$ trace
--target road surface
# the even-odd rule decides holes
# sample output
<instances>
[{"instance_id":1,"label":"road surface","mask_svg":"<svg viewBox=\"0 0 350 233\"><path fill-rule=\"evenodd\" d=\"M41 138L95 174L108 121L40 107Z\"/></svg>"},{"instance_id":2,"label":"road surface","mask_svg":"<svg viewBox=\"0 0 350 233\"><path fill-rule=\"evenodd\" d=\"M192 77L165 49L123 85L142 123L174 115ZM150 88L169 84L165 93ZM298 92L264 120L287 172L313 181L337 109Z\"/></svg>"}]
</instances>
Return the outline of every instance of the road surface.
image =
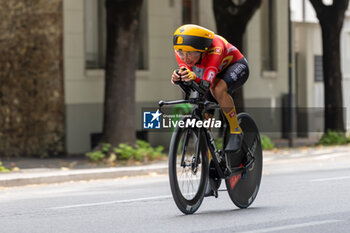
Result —
<instances>
[{"instance_id":1,"label":"road surface","mask_svg":"<svg viewBox=\"0 0 350 233\"><path fill-rule=\"evenodd\" d=\"M242 210L235 207L224 190L219 193L219 198L210 197L205 199L199 210L193 215L185 216L177 208L172 198L167 175L160 175L82 182L76 182L48 185L28 186L13 188L5 188L0 190L0 220L1 232L11 233L16 232L22 233L55 232L162 232L170 233L175 232L302 232L350 232L350 151L348 147L338 148L275 154L266 156L262 182L257 198L250 208ZM222 184L221 189L226 189Z\"/></svg>"}]
</instances>

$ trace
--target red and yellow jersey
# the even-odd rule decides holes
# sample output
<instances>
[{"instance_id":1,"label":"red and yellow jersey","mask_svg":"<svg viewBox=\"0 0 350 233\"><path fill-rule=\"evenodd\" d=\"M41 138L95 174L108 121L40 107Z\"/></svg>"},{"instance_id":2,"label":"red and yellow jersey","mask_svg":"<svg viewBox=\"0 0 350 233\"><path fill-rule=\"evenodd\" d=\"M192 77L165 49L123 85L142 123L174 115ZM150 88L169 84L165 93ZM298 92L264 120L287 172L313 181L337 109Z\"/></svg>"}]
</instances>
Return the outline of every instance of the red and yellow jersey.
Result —
<instances>
[{"instance_id":1,"label":"red and yellow jersey","mask_svg":"<svg viewBox=\"0 0 350 233\"><path fill-rule=\"evenodd\" d=\"M195 73L199 78L203 79L212 83L217 74L219 73L227 67L232 64L244 57L239 50L225 39L219 35L215 35L211 45L202 58L196 65L192 67L188 67L185 62L182 61L175 51L175 55L178 63L180 67L186 67ZM199 82L201 79L197 78L196 82Z\"/></svg>"}]
</instances>

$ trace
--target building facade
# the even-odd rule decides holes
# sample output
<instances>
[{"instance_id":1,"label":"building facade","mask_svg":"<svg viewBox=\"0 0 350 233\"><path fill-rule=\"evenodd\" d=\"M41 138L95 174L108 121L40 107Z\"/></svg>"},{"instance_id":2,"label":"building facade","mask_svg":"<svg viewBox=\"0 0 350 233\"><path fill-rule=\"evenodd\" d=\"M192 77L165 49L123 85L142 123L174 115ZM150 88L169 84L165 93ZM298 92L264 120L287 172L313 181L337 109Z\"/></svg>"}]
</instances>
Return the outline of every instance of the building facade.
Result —
<instances>
[{"instance_id":1,"label":"building facade","mask_svg":"<svg viewBox=\"0 0 350 233\"><path fill-rule=\"evenodd\" d=\"M304 128L302 136L310 136L312 133L323 132L324 118L323 114L324 100L324 91L322 61L322 41L321 28L312 5L308 0L291 1L293 28L294 69L295 91L295 100L296 106L300 108L297 127ZM341 58L343 98L344 114L345 126L349 132L350 126L350 91L349 93L350 86L350 5L345 16L343 27L341 34ZM329 0L324 4L330 4L333 2ZM305 135L306 131L309 133Z\"/></svg>"},{"instance_id":2,"label":"building facade","mask_svg":"<svg viewBox=\"0 0 350 233\"><path fill-rule=\"evenodd\" d=\"M64 0L64 66L65 88L66 118L66 144L68 153L82 153L90 150L93 143L93 136L101 132L102 128L104 89L104 76L105 22L104 0ZM258 122L260 128L272 137L281 137L284 118L281 108L284 104L283 100L288 91L288 1L264 0L260 9L255 13L248 26L245 37L245 47L243 53L247 58L251 69L250 77L244 87L244 95L247 109L251 111ZM139 64L136 73L136 94L137 120L135 124L140 132L141 126L142 107L156 107L160 99L167 100L180 99L182 95L181 91L170 83L170 75L177 66L172 47L172 35L176 28L185 23L196 23L216 31L212 0L144 0L142 9L140 35L138 54ZM304 29L310 36L306 42L311 43L313 38L317 33L317 23L295 22L293 22L295 51L301 53L307 44L303 44ZM303 95L301 103L307 106L317 106L323 102L311 102L319 99L316 95L321 95L321 88L316 94L309 90L316 90L313 85L322 85L318 83L313 83L308 77L313 77L312 70L307 66L303 68L299 67L298 74L303 71L309 85L297 95ZM157 133L147 133L148 140L153 144L159 144L168 145L171 134ZM304 59L312 63L312 54L321 54L318 46L309 53L303 59L301 54L299 62ZM343 74L350 73L347 69ZM344 81L348 86L350 81ZM317 43L321 43L319 38ZM344 95L348 95L344 90Z\"/></svg>"}]
</instances>

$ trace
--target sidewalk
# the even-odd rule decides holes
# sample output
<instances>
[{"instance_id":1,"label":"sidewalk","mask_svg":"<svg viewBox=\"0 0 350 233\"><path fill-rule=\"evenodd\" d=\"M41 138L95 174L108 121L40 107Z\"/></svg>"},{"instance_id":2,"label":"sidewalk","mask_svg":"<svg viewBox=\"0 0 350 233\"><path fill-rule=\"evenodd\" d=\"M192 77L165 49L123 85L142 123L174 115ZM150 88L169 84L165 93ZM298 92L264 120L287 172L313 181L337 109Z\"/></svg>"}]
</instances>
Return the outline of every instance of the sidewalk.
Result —
<instances>
[{"instance_id":1,"label":"sidewalk","mask_svg":"<svg viewBox=\"0 0 350 233\"><path fill-rule=\"evenodd\" d=\"M166 174L168 171L168 165L167 161L161 161L146 165L121 166L117 167L105 167L95 165L80 157L81 158L51 159L20 159L2 160L4 167L17 167L21 168L17 171L7 172L0 173L0 187L10 187L28 185L34 185L66 182L75 181L81 181L103 179L110 179L133 176L137 176L157 174ZM319 147L315 148L303 147L298 148L291 148L277 149L270 151L264 151L264 160L268 161L274 158L279 159L291 154L302 154L306 155L314 153L323 154L322 150L326 153L336 147Z\"/></svg>"},{"instance_id":2,"label":"sidewalk","mask_svg":"<svg viewBox=\"0 0 350 233\"><path fill-rule=\"evenodd\" d=\"M136 176L167 173L168 169L167 162L163 161L154 164L134 166L113 167L91 168L69 168L65 167L57 168L25 168L15 172L10 172L0 173L0 187L8 187L39 184L46 184L67 182L74 181L92 180L103 179L108 179L132 176Z\"/></svg>"}]
</instances>

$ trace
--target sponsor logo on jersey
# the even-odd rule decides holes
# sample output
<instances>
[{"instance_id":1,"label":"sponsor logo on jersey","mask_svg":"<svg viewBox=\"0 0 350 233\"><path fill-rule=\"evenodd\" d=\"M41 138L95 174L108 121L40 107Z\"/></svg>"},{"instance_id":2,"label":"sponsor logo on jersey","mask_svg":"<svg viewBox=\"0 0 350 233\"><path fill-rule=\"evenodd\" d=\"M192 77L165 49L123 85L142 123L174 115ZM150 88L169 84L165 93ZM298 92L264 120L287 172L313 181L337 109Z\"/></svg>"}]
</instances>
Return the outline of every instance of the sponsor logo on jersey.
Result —
<instances>
[{"instance_id":1,"label":"sponsor logo on jersey","mask_svg":"<svg viewBox=\"0 0 350 233\"><path fill-rule=\"evenodd\" d=\"M211 84L212 83L214 78L215 78L215 72L214 71L210 71L208 74L207 82L208 80Z\"/></svg>"},{"instance_id":2,"label":"sponsor logo on jersey","mask_svg":"<svg viewBox=\"0 0 350 233\"><path fill-rule=\"evenodd\" d=\"M220 47L214 47L209 50L209 54L214 54L221 55L222 53L222 48Z\"/></svg>"}]
</instances>

